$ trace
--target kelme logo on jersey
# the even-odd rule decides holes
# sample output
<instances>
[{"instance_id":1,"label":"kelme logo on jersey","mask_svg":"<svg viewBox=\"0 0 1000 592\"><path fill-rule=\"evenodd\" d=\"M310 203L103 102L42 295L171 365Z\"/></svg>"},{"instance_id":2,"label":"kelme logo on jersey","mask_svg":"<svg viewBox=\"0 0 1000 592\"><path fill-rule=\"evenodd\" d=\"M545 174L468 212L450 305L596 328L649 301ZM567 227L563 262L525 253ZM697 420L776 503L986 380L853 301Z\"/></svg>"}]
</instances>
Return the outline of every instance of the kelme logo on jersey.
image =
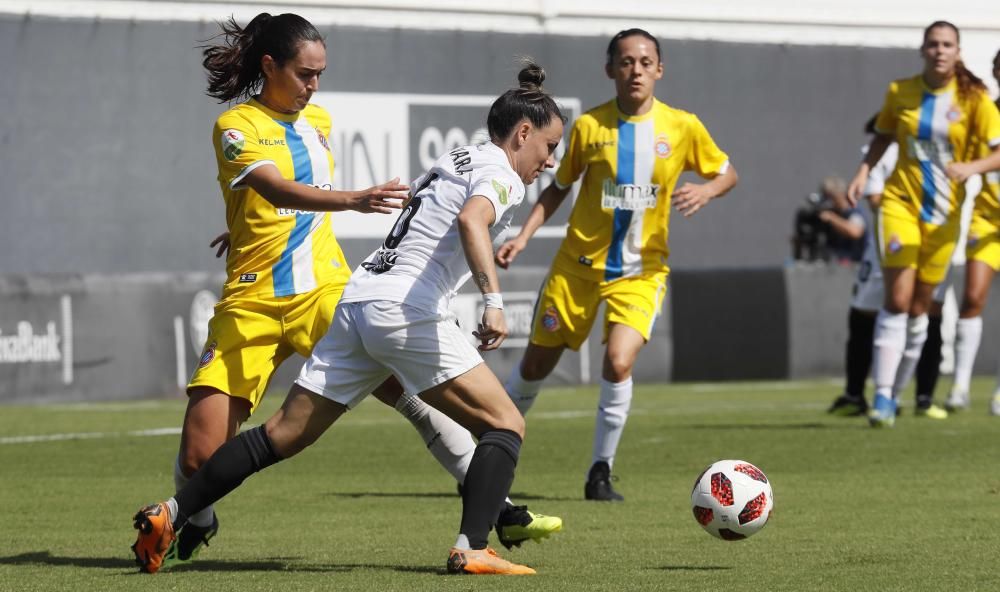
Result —
<instances>
[{"instance_id":1,"label":"kelme logo on jersey","mask_svg":"<svg viewBox=\"0 0 1000 592\"><path fill-rule=\"evenodd\" d=\"M223 154L227 160L234 160L243 150L245 143L245 139L243 135L240 131L233 129L223 131L221 139L222 150Z\"/></svg>"},{"instance_id":2,"label":"kelme logo on jersey","mask_svg":"<svg viewBox=\"0 0 1000 592\"><path fill-rule=\"evenodd\" d=\"M661 186L657 184L642 185L626 184L616 184L608 177L603 183L602 208L606 209L641 210L655 208L657 201L657 195Z\"/></svg>"},{"instance_id":3,"label":"kelme logo on jersey","mask_svg":"<svg viewBox=\"0 0 1000 592\"><path fill-rule=\"evenodd\" d=\"M494 179L491 182L494 189L497 192L499 201L501 205L507 205L509 197L509 189L501 183Z\"/></svg>"},{"instance_id":4,"label":"kelme logo on jersey","mask_svg":"<svg viewBox=\"0 0 1000 592\"><path fill-rule=\"evenodd\" d=\"M654 151L658 158L668 158L672 151L667 134L659 134L656 138L654 145Z\"/></svg>"}]
</instances>

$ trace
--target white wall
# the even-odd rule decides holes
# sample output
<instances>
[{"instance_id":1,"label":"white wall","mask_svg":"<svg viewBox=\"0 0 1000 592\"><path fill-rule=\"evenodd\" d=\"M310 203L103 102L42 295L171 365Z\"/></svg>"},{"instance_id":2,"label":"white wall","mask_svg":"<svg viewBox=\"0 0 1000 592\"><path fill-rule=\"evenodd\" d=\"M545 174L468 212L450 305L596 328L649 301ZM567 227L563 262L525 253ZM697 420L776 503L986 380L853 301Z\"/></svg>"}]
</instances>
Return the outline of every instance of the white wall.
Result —
<instances>
[{"instance_id":1,"label":"white wall","mask_svg":"<svg viewBox=\"0 0 1000 592\"><path fill-rule=\"evenodd\" d=\"M242 21L263 10L300 12L315 23L390 28L427 28L607 36L623 28L639 25L664 38L818 45L856 45L874 47L917 47L922 28L934 20L951 20L963 30L963 51L968 65L983 78L990 78L991 61L1000 45L1000 10L994 0L961 0L943 3L938 0L704 0L697 2L634 0L513 0L498 2L491 0L354 0L249 0L208 2L165 0L0 0L0 14L30 14L43 16L151 20L216 20L234 14Z\"/></svg>"}]
</instances>

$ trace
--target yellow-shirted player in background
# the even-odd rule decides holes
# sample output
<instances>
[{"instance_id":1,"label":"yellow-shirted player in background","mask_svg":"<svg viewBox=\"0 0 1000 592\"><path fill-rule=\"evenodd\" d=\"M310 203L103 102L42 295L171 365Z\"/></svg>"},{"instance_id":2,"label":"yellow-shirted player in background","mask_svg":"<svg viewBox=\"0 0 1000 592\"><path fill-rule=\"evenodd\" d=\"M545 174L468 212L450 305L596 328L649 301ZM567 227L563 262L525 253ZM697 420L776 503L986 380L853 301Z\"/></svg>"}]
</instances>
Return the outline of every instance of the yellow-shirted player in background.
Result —
<instances>
[{"instance_id":1,"label":"yellow-shirted player in background","mask_svg":"<svg viewBox=\"0 0 1000 592\"><path fill-rule=\"evenodd\" d=\"M615 82L616 98L585 113L573 126L567 151L558 170L555 183L544 190L518 236L497 250L497 263L506 268L568 195L574 182L583 175L582 187L571 214L567 232L538 300L529 347L504 386L522 413L526 413L534 401L544 379L552 372L565 348L578 349L589 334L601 302L605 302L604 339L606 344L592 458L585 488L586 499L618 502L624 498L611 487L610 471L632 399L632 370L637 354L648 339L666 291L668 247L668 223L671 204L686 217L695 213L711 200L724 194L737 183L737 173L696 115L667 106L654 97L655 83L664 75L659 43L651 34L638 28L615 34L607 48L606 74ZM703 184L686 183L674 192L680 173L691 170L710 180Z\"/></svg>"},{"instance_id":2,"label":"yellow-shirted player in background","mask_svg":"<svg viewBox=\"0 0 1000 592\"><path fill-rule=\"evenodd\" d=\"M996 272L1000 270L1000 170L991 170L982 174L982 188L976 196L966 249L967 262L965 280L965 286L956 333L954 381L946 405L952 412L970 407L970 383L974 364L981 340L983 320L981 316ZM988 139L976 138L980 157L987 156L1000 144L1000 138L992 138L993 144ZM990 402L990 415L1000 416L1000 377ZM1000 84L1000 51L993 59L993 76ZM1000 96L994 105L1000 110Z\"/></svg>"},{"instance_id":3,"label":"yellow-shirted player in background","mask_svg":"<svg viewBox=\"0 0 1000 592\"><path fill-rule=\"evenodd\" d=\"M985 85L961 63L958 29L951 23L938 21L925 28L921 52L925 65L920 75L892 82L875 124L876 134L849 188L849 199L855 204L864 188L870 170L893 140L900 146L896 168L886 183L875 229L885 284L885 302L876 319L872 374L877 392L869 416L872 426L892 426L895 420L895 396L910 379L927 336L928 314L934 289L944 279L959 233L959 216L965 190L954 170L961 171L962 178L984 171L990 159L973 161L976 137L993 138L1000 136L1000 128L996 128L996 110L987 95Z\"/></svg>"}]
</instances>

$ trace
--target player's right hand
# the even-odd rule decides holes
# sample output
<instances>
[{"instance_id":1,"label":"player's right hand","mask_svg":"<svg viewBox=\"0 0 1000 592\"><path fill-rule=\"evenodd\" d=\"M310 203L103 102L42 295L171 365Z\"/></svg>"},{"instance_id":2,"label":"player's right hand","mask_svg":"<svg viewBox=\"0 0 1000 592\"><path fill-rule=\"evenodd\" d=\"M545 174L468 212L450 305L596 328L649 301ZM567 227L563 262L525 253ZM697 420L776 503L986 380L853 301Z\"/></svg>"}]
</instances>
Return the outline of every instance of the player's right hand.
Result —
<instances>
[{"instance_id":1,"label":"player's right hand","mask_svg":"<svg viewBox=\"0 0 1000 592\"><path fill-rule=\"evenodd\" d=\"M217 259L222 257L222 256L227 254L230 248L230 233L227 231L219 235L210 243L210 247L214 247L218 246L216 254Z\"/></svg>"},{"instance_id":2,"label":"player's right hand","mask_svg":"<svg viewBox=\"0 0 1000 592\"><path fill-rule=\"evenodd\" d=\"M481 342L478 348L481 351L488 351L498 349L508 334L508 330L505 318L501 309L485 307L481 323L479 324L478 331L473 331L473 335Z\"/></svg>"},{"instance_id":3,"label":"player's right hand","mask_svg":"<svg viewBox=\"0 0 1000 592\"><path fill-rule=\"evenodd\" d=\"M388 214L395 210L401 209L409 197L408 186L400 183L398 177L390 181L367 189L361 192L359 196L354 199L350 209L364 213L379 213Z\"/></svg>"},{"instance_id":4,"label":"player's right hand","mask_svg":"<svg viewBox=\"0 0 1000 592\"><path fill-rule=\"evenodd\" d=\"M498 266L506 270L518 255L526 246L526 241L516 238L506 242L497 249L495 256L495 260Z\"/></svg>"},{"instance_id":5,"label":"player's right hand","mask_svg":"<svg viewBox=\"0 0 1000 592\"><path fill-rule=\"evenodd\" d=\"M862 197L865 186L868 180L868 171L866 166L863 166L857 173L850 183L847 190L847 197L848 201L852 207L856 207Z\"/></svg>"}]
</instances>

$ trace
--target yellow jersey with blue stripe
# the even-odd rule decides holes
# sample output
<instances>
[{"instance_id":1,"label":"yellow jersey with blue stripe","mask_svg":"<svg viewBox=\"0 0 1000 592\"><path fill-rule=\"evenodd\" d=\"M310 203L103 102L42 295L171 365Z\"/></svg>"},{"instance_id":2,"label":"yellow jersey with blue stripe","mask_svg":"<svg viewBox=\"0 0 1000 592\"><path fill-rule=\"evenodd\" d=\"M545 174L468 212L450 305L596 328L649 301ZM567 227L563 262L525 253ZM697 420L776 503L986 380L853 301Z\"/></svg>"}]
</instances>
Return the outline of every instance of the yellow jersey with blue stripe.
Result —
<instances>
[{"instance_id":1,"label":"yellow jersey with blue stripe","mask_svg":"<svg viewBox=\"0 0 1000 592\"><path fill-rule=\"evenodd\" d=\"M618 108L614 99L585 113L573 125L567 150L556 174L556 186L567 188L583 175L582 185L570 216L567 233L554 262L560 269L591 280L608 281L649 272L667 272L668 228L671 195L681 172L694 171L708 179L726 171L730 158L720 150L702 123L694 114L670 107L656 99L649 112L638 116L625 115Z\"/></svg>"},{"instance_id":2,"label":"yellow jersey with blue stripe","mask_svg":"<svg viewBox=\"0 0 1000 592\"><path fill-rule=\"evenodd\" d=\"M982 187L976 197L975 208L977 215L1000 224L1000 171L994 170L982 174ZM996 136L993 143L977 139L977 144L979 151L976 157L980 158L988 156L996 146L1000 144L1000 98L996 103L992 104L992 118L996 127Z\"/></svg>"},{"instance_id":3,"label":"yellow jersey with blue stripe","mask_svg":"<svg viewBox=\"0 0 1000 592\"><path fill-rule=\"evenodd\" d=\"M276 166L284 178L328 190L332 189L334 163L327 139L331 130L331 118L323 108L311 104L297 114L284 114L272 110L252 99L223 113L216 121L213 137L219 173L218 179L226 206L226 214L231 246L227 260L227 278L222 298L235 296L261 298L274 298L304 294L328 282L346 283L351 275L341 249L333 234L328 213L301 211L276 207L244 183L246 176L259 166L270 165Z\"/></svg>"},{"instance_id":4,"label":"yellow jersey with blue stripe","mask_svg":"<svg viewBox=\"0 0 1000 592\"><path fill-rule=\"evenodd\" d=\"M891 82L875 125L877 133L892 136L900 148L896 168L885 185L884 198L902 200L921 222L942 226L950 217L958 215L964 196L964 185L948 178L944 170L950 162L973 160L976 148L970 137L988 138L991 146L1000 141L1000 131L995 122L995 107L984 92L976 91L970 98L960 99L955 79L939 89L932 89L918 76Z\"/></svg>"}]
</instances>

